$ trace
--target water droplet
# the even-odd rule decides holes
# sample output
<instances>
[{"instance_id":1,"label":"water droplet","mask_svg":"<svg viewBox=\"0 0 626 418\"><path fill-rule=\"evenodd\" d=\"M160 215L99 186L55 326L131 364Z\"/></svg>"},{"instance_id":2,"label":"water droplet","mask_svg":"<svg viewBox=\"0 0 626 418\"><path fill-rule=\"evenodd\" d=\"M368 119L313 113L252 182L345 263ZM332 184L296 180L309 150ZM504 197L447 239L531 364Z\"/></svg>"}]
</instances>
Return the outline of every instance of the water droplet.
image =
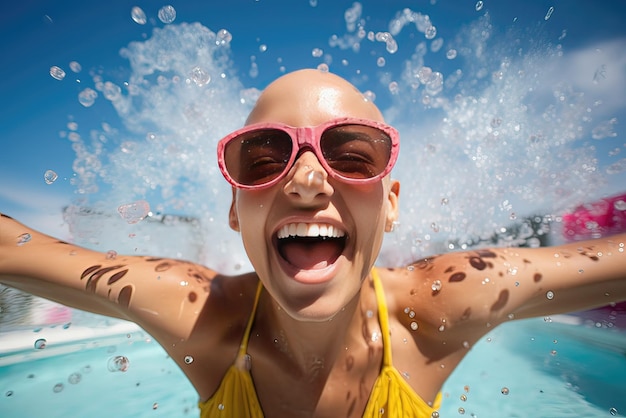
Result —
<instances>
[{"instance_id":1,"label":"water droplet","mask_svg":"<svg viewBox=\"0 0 626 418\"><path fill-rule=\"evenodd\" d=\"M34 344L34 348L37 349L42 349L46 348L47 342L47 340L42 338L43 339L37 339Z\"/></svg>"},{"instance_id":2,"label":"water droplet","mask_svg":"<svg viewBox=\"0 0 626 418\"><path fill-rule=\"evenodd\" d=\"M58 384L54 385L53 390L54 393L59 393L64 390L64 385L61 383L56 383Z\"/></svg>"},{"instance_id":3,"label":"water droplet","mask_svg":"<svg viewBox=\"0 0 626 418\"><path fill-rule=\"evenodd\" d=\"M222 29L217 32L216 37L216 45L221 46L227 46L232 40L232 35L229 31L225 29Z\"/></svg>"},{"instance_id":4,"label":"water droplet","mask_svg":"<svg viewBox=\"0 0 626 418\"><path fill-rule=\"evenodd\" d=\"M191 355L188 355L184 357L184 361L186 364L190 364L193 363L194 359Z\"/></svg>"},{"instance_id":5,"label":"water droplet","mask_svg":"<svg viewBox=\"0 0 626 418\"><path fill-rule=\"evenodd\" d=\"M546 294L546 298L550 300L552 300L554 297L554 292L552 291L548 291Z\"/></svg>"},{"instance_id":6,"label":"water droplet","mask_svg":"<svg viewBox=\"0 0 626 418\"><path fill-rule=\"evenodd\" d=\"M145 14L143 10L139 7L136 6L131 9L131 17L134 22L138 24L143 25L147 23L147 19Z\"/></svg>"},{"instance_id":7,"label":"water droplet","mask_svg":"<svg viewBox=\"0 0 626 418\"><path fill-rule=\"evenodd\" d=\"M618 410L615 408L610 408L609 413L614 416L617 416L618 414Z\"/></svg>"},{"instance_id":8,"label":"water droplet","mask_svg":"<svg viewBox=\"0 0 626 418\"><path fill-rule=\"evenodd\" d=\"M224 411L224 405L220 403L218 406L218 410L222 411L223 409Z\"/></svg>"},{"instance_id":9,"label":"water droplet","mask_svg":"<svg viewBox=\"0 0 626 418\"><path fill-rule=\"evenodd\" d=\"M167 5L163 7L158 11L158 17L160 21L166 24L170 24L171 23L176 19L176 11L174 7L170 5Z\"/></svg>"},{"instance_id":10,"label":"water droplet","mask_svg":"<svg viewBox=\"0 0 626 418\"><path fill-rule=\"evenodd\" d=\"M93 105L98 95L96 91L90 88L85 89L79 93L78 97L79 103L85 107L89 107Z\"/></svg>"},{"instance_id":11,"label":"water droplet","mask_svg":"<svg viewBox=\"0 0 626 418\"><path fill-rule=\"evenodd\" d=\"M154 410L158 409L159 405L157 402L154 402L152 406L153 411Z\"/></svg>"},{"instance_id":12,"label":"water droplet","mask_svg":"<svg viewBox=\"0 0 626 418\"><path fill-rule=\"evenodd\" d=\"M65 78L66 74L64 70L57 66L51 66L49 72L51 76L52 77L57 80L62 80Z\"/></svg>"},{"instance_id":13,"label":"water droplet","mask_svg":"<svg viewBox=\"0 0 626 418\"><path fill-rule=\"evenodd\" d=\"M439 418L440 416L440 415L437 411L433 411L431 414L431 418Z\"/></svg>"},{"instance_id":14,"label":"water droplet","mask_svg":"<svg viewBox=\"0 0 626 418\"><path fill-rule=\"evenodd\" d=\"M7 397L9 397L13 396L13 391L9 390L5 393L6 398Z\"/></svg>"},{"instance_id":15,"label":"water droplet","mask_svg":"<svg viewBox=\"0 0 626 418\"><path fill-rule=\"evenodd\" d=\"M70 376L68 378L68 382L71 384L77 384L81 381L82 377L80 373L76 373L77 372L70 374Z\"/></svg>"},{"instance_id":16,"label":"water droplet","mask_svg":"<svg viewBox=\"0 0 626 418\"><path fill-rule=\"evenodd\" d=\"M76 61L71 61L69 64L70 69L75 73L78 73L82 71L82 67L81 64Z\"/></svg>"},{"instance_id":17,"label":"water droplet","mask_svg":"<svg viewBox=\"0 0 626 418\"><path fill-rule=\"evenodd\" d=\"M501 393L504 395L509 395L509 389L508 387L504 387L501 389Z\"/></svg>"},{"instance_id":18,"label":"water droplet","mask_svg":"<svg viewBox=\"0 0 626 418\"><path fill-rule=\"evenodd\" d=\"M211 80L211 76L199 66L197 66L192 69L190 76L191 80L198 86L201 87L207 85Z\"/></svg>"},{"instance_id":19,"label":"water droplet","mask_svg":"<svg viewBox=\"0 0 626 418\"><path fill-rule=\"evenodd\" d=\"M424 31L425 38L430 40L435 38L437 33L437 31L436 27L431 25Z\"/></svg>"},{"instance_id":20,"label":"water droplet","mask_svg":"<svg viewBox=\"0 0 626 418\"><path fill-rule=\"evenodd\" d=\"M65 324L61 327L64 329L69 329L71 326L71 322L69 322Z\"/></svg>"},{"instance_id":21,"label":"water droplet","mask_svg":"<svg viewBox=\"0 0 626 418\"><path fill-rule=\"evenodd\" d=\"M44 179L45 183L49 185L55 182L58 178L58 176L56 172L52 170L46 170L44 174Z\"/></svg>"},{"instance_id":22,"label":"water droplet","mask_svg":"<svg viewBox=\"0 0 626 418\"><path fill-rule=\"evenodd\" d=\"M130 363L128 358L124 356L115 356L108 359L107 368L110 372L127 372Z\"/></svg>"},{"instance_id":23,"label":"water droplet","mask_svg":"<svg viewBox=\"0 0 626 418\"><path fill-rule=\"evenodd\" d=\"M24 233L17 237L17 246L21 246L31 241L32 237L31 234L27 233Z\"/></svg>"},{"instance_id":24,"label":"water droplet","mask_svg":"<svg viewBox=\"0 0 626 418\"><path fill-rule=\"evenodd\" d=\"M414 321L410 323L410 326L411 330L416 331L418 328L418 323Z\"/></svg>"},{"instance_id":25,"label":"water droplet","mask_svg":"<svg viewBox=\"0 0 626 418\"><path fill-rule=\"evenodd\" d=\"M464 402L468 401L467 400L467 396L464 394L463 393L460 397L460 400Z\"/></svg>"},{"instance_id":26,"label":"water droplet","mask_svg":"<svg viewBox=\"0 0 626 418\"><path fill-rule=\"evenodd\" d=\"M134 224L139 222L149 215L150 209L149 203L143 200L141 200L128 204L122 205L118 207L118 212L125 221L130 224Z\"/></svg>"},{"instance_id":27,"label":"water droplet","mask_svg":"<svg viewBox=\"0 0 626 418\"><path fill-rule=\"evenodd\" d=\"M439 292L442 288L442 284L440 280L436 280L432 283L431 288L433 292Z\"/></svg>"}]
</instances>

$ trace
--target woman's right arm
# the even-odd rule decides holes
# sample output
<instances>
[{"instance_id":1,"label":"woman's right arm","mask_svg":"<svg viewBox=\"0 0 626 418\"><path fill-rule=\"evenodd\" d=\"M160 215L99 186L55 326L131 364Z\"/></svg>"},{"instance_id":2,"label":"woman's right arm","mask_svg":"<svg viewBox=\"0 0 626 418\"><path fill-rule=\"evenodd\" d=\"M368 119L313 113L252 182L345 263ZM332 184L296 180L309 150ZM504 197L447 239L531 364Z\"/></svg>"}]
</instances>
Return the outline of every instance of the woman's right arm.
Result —
<instances>
[{"instance_id":1,"label":"woman's right arm","mask_svg":"<svg viewBox=\"0 0 626 418\"><path fill-rule=\"evenodd\" d=\"M186 338L192 330L208 296L215 272L202 266L180 260L134 256L113 256L79 247L38 232L18 222L6 215L0 213L0 283L79 309L103 315L130 320L150 329L157 330L176 338Z\"/></svg>"}]
</instances>

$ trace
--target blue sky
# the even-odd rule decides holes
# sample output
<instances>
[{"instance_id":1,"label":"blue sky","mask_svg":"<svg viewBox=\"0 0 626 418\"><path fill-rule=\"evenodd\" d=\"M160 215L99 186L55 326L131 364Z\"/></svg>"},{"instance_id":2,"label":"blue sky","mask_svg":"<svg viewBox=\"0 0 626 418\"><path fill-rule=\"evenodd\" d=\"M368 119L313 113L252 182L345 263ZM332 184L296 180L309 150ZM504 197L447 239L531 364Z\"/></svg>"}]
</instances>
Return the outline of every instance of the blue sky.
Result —
<instances>
[{"instance_id":1,"label":"blue sky","mask_svg":"<svg viewBox=\"0 0 626 418\"><path fill-rule=\"evenodd\" d=\"M317 0L313 5L309 0L274 1L270 0L202 1L177 1L167 2L117 0L109 2L35 0L4 5L0 21L2 66L0 77L2 108L0 115L0 136L2 143L0 158L0 210L54 235L65 235L67 230L60 216L62 208L76 199L75 187L71 185L75 155L70 142L59 133L66 132L68 121L78 121L83 126L99 126L104 122L122 130L125 122L106 101L101 100L87 109L78 102L77 95L85 86L94 84L90 73L99 72L120 83L129 73L127 61L118 52L130 42L149 39L153 28L167 26L156 17L161 7L171 3L177 13L174 23L198 22L214 31L225 28L234 36L231 45L232 68L245 87L262 88L285 70L317 66L323 59L312 55L314 47L333 57L330 70L360 81L359 88L377 92L377 103L384 108L393 101L376 80L381 70L372 57L385 56L385 70L398 77L411 54L418 33L404 29L397 37L400 53L387 55L380 45L363 43L358 54L330 47L329 38L334 34L346 34L344 12L354 6L352 1ZM495 36L504 38L510 29L518 30L523 44L545 39L545 43L561 44L569 60L557 73L571 78L575 87L590 87L593 73L605 68L590 56L601 44L604 53L610 54L607 70L611 81L602 91L601 99L608 109L605 121L617 118L610 126L615 132L609 139L597 142L598 156L606 165L624 159L624 73L623 47L626 37L626 3L619 1L540 1L508 2L486 1L479 11L475 2L456 0L422 1L361 1L363 9L362 17L371 31L388 31L388 22L405 7L431 16L446 49L449 41L463 35L462 28L489 13ZM440 54L428 54L426 64L450 77L456 64ZM144 26L131 20L130 10L135 6L142 8L149 19ZM623 172L610 179L612 192L626 189L626 180ZM66 70L66 78L60 82L49 75L50 67L56 65ZM45 170L53 170L60 176L53 184L45 184ZM82 71L74 74L68 66L73 61L80 63ZM252 59L258 66L258 75L250 76ZM586 81L576 82L579 67ZM350 65L339 64L345 58Z\"/></svg>"}]
</instances>

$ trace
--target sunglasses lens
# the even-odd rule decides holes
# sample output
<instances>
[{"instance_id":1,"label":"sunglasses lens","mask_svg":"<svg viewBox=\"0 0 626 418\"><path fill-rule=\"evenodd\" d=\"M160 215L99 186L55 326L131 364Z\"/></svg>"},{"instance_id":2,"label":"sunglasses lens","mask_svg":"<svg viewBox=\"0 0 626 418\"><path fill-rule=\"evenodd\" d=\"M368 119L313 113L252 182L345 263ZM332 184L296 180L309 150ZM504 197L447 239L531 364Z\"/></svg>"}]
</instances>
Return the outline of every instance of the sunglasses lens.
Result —
<instances>
[{"instance_id":1,"label":"sunglasses lens","mask_svg":"<svg viewBox=\"0 0 626 418\"><path fill-rule=\"evenodd\" d=\"M225 165L229 174L237 183L248 186L261 185L269 182L280 176L287 166L291 155L293 146L291 138L286 132L276 129L259 129L242 134L234 138L226 145L224 153Z\"/></svg>"},{"instance_id":2,"label":"sunglasses lens","mask_svg":"<svg viewBox=\"0 0 626 418\"><path fill-rule=\"evenodd\" d=\"M351 125L347 124L329 128L322 134L320 145L324 158L330 167L337 173L344 177L354 179L366 179L374 177L380 174L386 169L391 157L392 141L389 135L378 128L358 124Z\"/></svg>"}]
</instances>

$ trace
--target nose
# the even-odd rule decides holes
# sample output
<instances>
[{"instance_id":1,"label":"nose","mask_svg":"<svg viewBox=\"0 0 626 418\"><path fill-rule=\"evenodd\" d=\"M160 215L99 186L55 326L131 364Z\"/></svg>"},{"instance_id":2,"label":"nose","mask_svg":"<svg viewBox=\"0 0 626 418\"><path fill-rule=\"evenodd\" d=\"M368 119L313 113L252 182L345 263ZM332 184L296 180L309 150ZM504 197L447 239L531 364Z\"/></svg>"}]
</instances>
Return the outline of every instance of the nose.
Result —
<instances>
[{"instance_id":1,"label":"nose","mask_svg":"<svg viewBox=\"0 0 626 418\"><path fill-rule=\"evenodd\" d=\"M319 200L329 196L335 191L328 181L328 174L315 155L312 151L308 150L300 155L297 159L287 175L287 181L284 186L284 191L287 196L298 201L303 204L312 204Z\"/></svg>"}]
</instances>

